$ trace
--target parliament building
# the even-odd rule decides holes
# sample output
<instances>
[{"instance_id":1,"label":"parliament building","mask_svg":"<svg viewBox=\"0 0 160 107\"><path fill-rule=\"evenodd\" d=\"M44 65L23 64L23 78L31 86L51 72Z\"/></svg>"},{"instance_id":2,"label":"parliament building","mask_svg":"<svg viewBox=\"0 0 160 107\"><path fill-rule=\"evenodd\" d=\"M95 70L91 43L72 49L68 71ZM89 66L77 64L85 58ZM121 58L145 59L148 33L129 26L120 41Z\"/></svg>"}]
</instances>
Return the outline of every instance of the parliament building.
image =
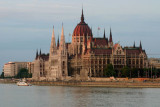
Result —
<instances>
[{"instance_id":1,"label":"parliament building","mask_svg":"<svg viewBox=\"0 0 160 107\"><path fill-rule=\"evenodd\" d=\"M118 43L114 43L112 37L112 32L110 28L110 32L109 39L106 35L104 29L104 33L101 38L97 38L93 36L92 30L84 20L84 19L83 8L82 11L81 18L80 22L75 28L72 35L72 39L71 43L66 43L65 40L63 25L62 28L60 40L59 42L59 36L58 38L57 45L55 40L54 27L53 29L51 42L50 49L50 53L48 54L41 54L43 53L37 51L36 57L34 61L32 63L34 68L32 72L33 72L33 79L38 80L44 79L49 80L66 80L69 78L73 78L81 80L86 80L90 78L91 77L104 77L104 68L105 68L107 64L112 64L115 70L119 71L124 67L126 66L130 68L144 68L146 67L147 57L146 51L142 49L142 46L141 41L138 47L133 44L133 46L123 47Z\"/></svg>"}]
</instances>

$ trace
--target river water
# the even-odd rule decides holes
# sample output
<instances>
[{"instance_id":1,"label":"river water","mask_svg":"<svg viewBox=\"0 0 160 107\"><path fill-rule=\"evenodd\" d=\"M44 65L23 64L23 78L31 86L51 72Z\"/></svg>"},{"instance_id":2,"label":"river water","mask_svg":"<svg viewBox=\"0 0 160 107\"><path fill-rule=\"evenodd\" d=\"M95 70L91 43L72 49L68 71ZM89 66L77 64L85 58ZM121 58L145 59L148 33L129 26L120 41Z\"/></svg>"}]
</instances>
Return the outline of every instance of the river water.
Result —
<instances>
[{"instance_id":1,"label":"river water","mask_svg":"<svg viewBox=\"0 0 160 107\"><path fill-rule=\"evenodd\" d=\"M76 87L56 86L31 86L27 87L21 86L17 86L14 84L0 84L0 107L160 107L160 88L110 88L90 87Z\"/></svg>"}]
</instances>

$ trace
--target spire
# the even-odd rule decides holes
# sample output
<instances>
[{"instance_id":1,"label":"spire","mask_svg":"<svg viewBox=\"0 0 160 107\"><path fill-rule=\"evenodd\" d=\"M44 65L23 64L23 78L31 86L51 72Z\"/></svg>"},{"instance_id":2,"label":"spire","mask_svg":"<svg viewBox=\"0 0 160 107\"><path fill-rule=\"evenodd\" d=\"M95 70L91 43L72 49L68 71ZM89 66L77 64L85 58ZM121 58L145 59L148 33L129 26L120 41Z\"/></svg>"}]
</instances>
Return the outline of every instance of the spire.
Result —
<instances>
[{"instance_id":1,"label":"spire","mask_svg":"<svg viewBox=\"0 0 160 107\"><path fill-rule=\"evenodd\" d=\"M54 25L53 28L51 43L50 50L50 55L53 55L54 51L56 51L56 45L55 40L54 29Z\"/></svg>"},{"instance_id":2,"label":"spire","mask_svg":"<svg viewBox=\"0 0 160 107\"><path fill-rule=\"evenodd\" d=\"M63 35L64 37L64 32L63 25L63 21L62 23L62 28L61 37Z\"/></svg>"},{"instance_id":3,"label":"spire","mask_svg":"<svg viewBox=\"0 0 160 107\"><path fill-rule=\"evenodd\" d=\"M142 49L142 45L140 40L140 47L139 45L140 49Z\"/></svg>"},{"instance_id":4,"label":"spire","mask_svg":"<svg viewBox=\"0 0 160 107\"><path fill-rule=\"evenodd\" d=\"M134 40L133 48L135 48L135 42Z\"/></svg>"},{"instance_id":5,"label":"spire","mask_svg":"<svg viewBox=\"0 0 160 107\"><path fill-rule=\"evenodd\" d=\"M36 54L36 60L38 57L38 48Z\"/></svg>"},{"instance_id":6,"label":"spire","mask_svg":"<svg viewBox=\"0 0 160 107\"><path fill-rule=\"evenodd\" d=\"M58 49L59 47L59 36L58 34L57 46Z\"/></svg>"},{"instance_id":7,"label":"spire","mask_svg":"<svg viewBox=\"0 0 160 107\"><path fill-rule=\"evenodd\" d=\"M112 34L111 29L110 27L110 35L109 42L113 42L112 38Z\"/></svg>"},{"instance_id":8,"label":"spire","mask_svg":"<svg viewBox=\"0 0 160 107\"><path fill-rule=\"evenodd\" d=\"M84 23L84 19L83 10L83 6L82 8L82 12L81 19L81 23Z\"/></svg>"},{"instance_id":9,"label":"spire","mask_svg":"<svg viewBox=\"0 0 160 107\"><path fill-rule=\"evenodd\" d=\"M39 55L41 55L41 48L40 51Z\"/></svg>"},{"instance_id":10,"label":"spire","mask_svg":"<svg viewBox=\"0 0 160 107\"><path fill-rule=\"evenodd\" d=\"M59 49L62 50L66 49L65 48L65 39L64 35L63 22L62 25L61 37Z\"/></svg>"},{"instance_id":11,"label":"spire","mask_svg":"<svg viewBox=\"0 0 160 107\"><path fill-rule=\"evenodd\" d=\"M104 30L104 39L105 37L105 28Z\"/></svg>"}]
</instances>

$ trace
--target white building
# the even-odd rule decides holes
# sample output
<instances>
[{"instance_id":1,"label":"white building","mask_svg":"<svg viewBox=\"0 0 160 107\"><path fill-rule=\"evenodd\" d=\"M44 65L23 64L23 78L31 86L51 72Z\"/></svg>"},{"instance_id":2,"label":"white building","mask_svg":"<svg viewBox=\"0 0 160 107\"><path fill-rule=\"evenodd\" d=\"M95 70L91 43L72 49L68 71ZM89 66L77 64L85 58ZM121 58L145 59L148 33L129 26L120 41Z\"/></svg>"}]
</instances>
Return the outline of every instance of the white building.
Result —
<instances>
[{"instance_id":1,"label":"white building","mask_svg":"<svg viewBox=\"0 0 160 107\"><path fill-rule=\"evenodd\" d=\"M3 66L3 68L4 76L7 77L11 77L15 75L15 64L13 62L9 62L7 63Z\"/></svg>"},{"instance_id":2,"label":"white building","mask_svg":"<svg viewBox=\"0 0 160 107\"><path fill-rule=\"evenodd\" d=\"M11 77L16 76L21 68L27 68L28 70L28 66L27 66L29 62L9 62L7 63L3 66L3 68L4 76L7 77Z\"/></svg>"}]
</instances>

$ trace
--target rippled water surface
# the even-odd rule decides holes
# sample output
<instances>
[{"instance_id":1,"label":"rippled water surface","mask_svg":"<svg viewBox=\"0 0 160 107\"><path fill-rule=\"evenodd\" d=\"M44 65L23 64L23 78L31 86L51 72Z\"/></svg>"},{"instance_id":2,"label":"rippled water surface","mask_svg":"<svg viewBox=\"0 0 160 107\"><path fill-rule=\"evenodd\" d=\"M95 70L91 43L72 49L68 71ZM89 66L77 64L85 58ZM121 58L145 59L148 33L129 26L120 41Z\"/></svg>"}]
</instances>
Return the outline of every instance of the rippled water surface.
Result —
<instances>
[{"instance_id":1,"label":"rippled water surface","mask_svg":"<svg viewBox=\"0 0 160 107\"><path fill-rule=\"evenodd\" d=\"M53 86L35 86L25 87L17 86L13 84L0 84L0 107L160 107L160 89L158 88L109 88L89 87L73 87Z\"/></svg>"}]
</instances>

